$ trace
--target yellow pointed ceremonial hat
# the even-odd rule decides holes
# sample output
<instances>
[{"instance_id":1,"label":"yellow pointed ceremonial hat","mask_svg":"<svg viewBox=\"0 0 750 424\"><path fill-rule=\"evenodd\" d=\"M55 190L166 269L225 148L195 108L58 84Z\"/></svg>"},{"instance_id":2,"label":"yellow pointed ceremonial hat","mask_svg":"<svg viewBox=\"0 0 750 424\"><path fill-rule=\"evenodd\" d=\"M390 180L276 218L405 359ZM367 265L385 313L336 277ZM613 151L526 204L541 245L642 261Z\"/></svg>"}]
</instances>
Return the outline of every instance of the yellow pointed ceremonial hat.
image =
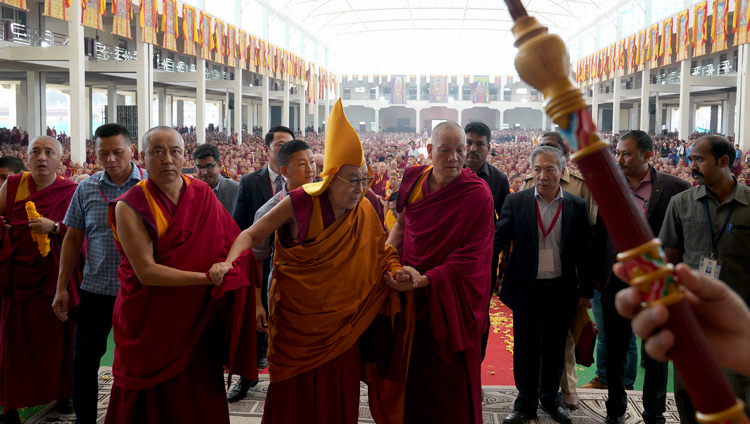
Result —
<instances>
[{"instance_id":1,"label":"yellow pointed ceremonial hat","mask_svg":"<svg viewBox=\"0 0 750 424\"><path fill-rule=\"evenodd\" d=\"M340 98L335 104L330 113L326 125L323 170L321 174L322 181L314 183L306 184L302 187L306 193L312 196L318 196L323 193L342 166L349 165L360 167L365 163L365 159L361 142L356 131L345 116L342 103Z\"/></svg>"}]
</instances>

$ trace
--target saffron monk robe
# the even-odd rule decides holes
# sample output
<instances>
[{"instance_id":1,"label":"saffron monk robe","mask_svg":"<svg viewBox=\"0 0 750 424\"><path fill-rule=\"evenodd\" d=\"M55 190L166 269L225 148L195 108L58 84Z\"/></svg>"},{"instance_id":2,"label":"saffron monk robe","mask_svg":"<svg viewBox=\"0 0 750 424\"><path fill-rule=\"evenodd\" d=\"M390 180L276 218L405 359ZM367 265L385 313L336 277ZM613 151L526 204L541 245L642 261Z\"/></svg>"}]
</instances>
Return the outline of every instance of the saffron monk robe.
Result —
<instances>
[{"instance_id":1,"label":"saffron monk robe","mask_svg":"<svg viewBox=\"0 0 750 424\"><path fill-rule=\"evenodd\" d=\"M462 169L466 155L466 135L461 127L450 121L435 127L428 151L433 163L433 167L415 166L406 168L400 188L397 204L398 217L387 243L401 249L401 264L412 266L421 273L415 294L417 321L412 355L408 371L405 406L405 423L482 423L481 362L481 337L489 324L487 317L490 292L490 265L492 261L494 226L493 198L488 185L469 168ZM397 284L392 287L402 290L413 290L407 285Z\"/></svg>"},{"instance_id":2,"label":"saffron monk robe","mask_svg":"<svg viewBox=\"0 0 750 424\"><path fill-rule=\"evenodd\" d=\"M3 409L5 422L12 422L17 419L17 408L46 404L57 399L68 399L72 394L72 358L74 322L61 323L49 310L55 291L54 277L58 271L61 245L67 227L61 224L76 188L76 183L56 175L62 151L59 142L52 137L43 136L33 140L28 149L30 172L10 176L0 190L0 212L8 222L0 227L0 404ZM77 288L80 282L83 260L76 265L72 278L73 284L68 285L72 309L77 303ZM28 220L26 202L32 202L42 218ZM42 247L47 239L49 243L49 251ZM41 240L40 246L34 238Z\"/></svg>"},{"instance_id":3,"label":"saffron monk robe","mask_svg":"<svg viewBox=\"0 0 750 424\"><path fill-rule=\"evenodd\" d=\"M403 405L406 370L413 327L413 303L409 294L403 296L383 283L383 278L413 284L418 276L412 268L401 269L396 249L386 245L383 228L374 209L363 199L372 179L372 172L366 164L358 135L346 119L340 99L330 113L325 140L325 156L321 182L308 184L290 192L281 202L238 237L229 254L228 261L255 246L276 230L273 280L269 297L270 314L267 321L262 307L257 309L258 329L268 329L270 341L268 355L270 379L263 420L265 424L285 423L355 424L358 420L361 379L367 382L372 417L379 423L403 423ZM225 262L216 264L210 272L214 281L219 282L232 265Z\"/></svg>"},{"instance_id":4,"label":"saffron monk robe","mask_svg":"<svg viewBox=\"0 0 750 424\"><path fill-rule=\"evenodd\" d=\"M240 230L207 183L181 175L184 160L184 143L179 133L168 127L157 127L144 134L144 157L148 178L140 182L110 204L109 219L122 260L118 272L121 285L114 308L113 319L115 354L113 367L114 381L105 423L230 423L223 382L223 363L232 372L251 377L256 376L254 314L244 312L255 304L253 288L248 280L248 275L257 281L252 252L247 252L235 261L235 270L216 288L206 274L211 265L225 256Z\"/></svg>"}]
</instances>

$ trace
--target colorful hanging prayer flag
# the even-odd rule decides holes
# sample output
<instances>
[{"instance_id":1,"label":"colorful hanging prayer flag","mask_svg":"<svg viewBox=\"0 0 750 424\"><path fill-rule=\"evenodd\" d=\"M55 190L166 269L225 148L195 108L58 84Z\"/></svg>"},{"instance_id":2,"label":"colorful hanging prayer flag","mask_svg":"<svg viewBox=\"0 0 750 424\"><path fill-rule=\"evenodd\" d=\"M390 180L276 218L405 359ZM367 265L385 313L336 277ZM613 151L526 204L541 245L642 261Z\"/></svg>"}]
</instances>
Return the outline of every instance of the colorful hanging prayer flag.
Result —
<instances>
[{"instance_id":1,"label":"colorful hanging prayer flag","mask_svg":"<svg viewBox=\"0 0 750 424\"><path fill-rule=\"evenodd\" d=\"M628 57L627 74L632 74L635 70L637 54L637 42L635 34L628 37Z\"/></svg>"},{"instance_id":2,"label":"colorful hanging prayer flag","mask_svg":"<svg viewBox=\"0 0 750 424\"><path fill-rule=\"evenodd\" d=\"M431 75L430 80L430 103L447 103L448 97L448 90L447 75Z\"/></svg>"},{"instance_id":3,"label":"colorful hanging prayer flag","mask_svg":"<svg viewBox=\"0 0 750 424\"><path fill-rule=\"evenodd\" d=\"M728 9L729 9L727 0L714 0L713 8L712 27L711 35L712 49L711 48L712 53L718 52L727 49L728 45L727 44Z\"/></svg>"},{"instance_id":4,"label":"colorful hanging prayer flag","mask_svg":"<svg viewBox=\"0 0 750 424\"><path fill-rule=\"evenodd\" d=\"M643 71L645 68L647 58L647 54L648 44L647 46L648 40L647 31L648 30L644 29L638 32L638 45L636 63L638 66L638 71Z\"/></svg>"},{"instance_id":5,"label":"colorful hanging prayer flag","mask_svg":"<svg viewBox=\"0 0 750 424\"><path fill-rule=\"evenodd\" d=\"M103 26L102 17L105 13L106 9L106 5L105 0L81 0L82 8L82 17L81 21L82 25L102 31L104 30Z\"/></svg>"},{"instance_id":6,"label":"colorful hanging prayer flag","mask_svg":"<svg viewBox=\"0 0 750 424\"><path fill-rule=\"evenodd\" d=\"M183 50L185 54L196 56L195 42L200 39L200 37L196 23L196 11L194 7L184 4L183 5L183 20L182 24L183 42Z\"/></svg>"},{"instance_id":7,"label":"colorful hanging prayer flag","mask_svg":"<svg viewBox=\"0 0 750 424\"><path fill-rule=\"evenodd\" d=\"M477 104L481 103L485 104L490 103L490 98L489 94L490 90L489 86L490 84L490 80L489 76L474 76L473 99L473 103Z\"/></svg>"},{"instance_id":8,"label":"colorful hanging prayer flag","mask_svg":"<svg viewBox=\"0 0 750 424\"><path fill-rule=\"evenodd\" d=\"M169 50L177 51L177 40L179 33L177 22L178 19L177 14L177 5L176 0L163 0L162 24L161 29L164 35L163 38L163 47Z\"/></svg>"},{"instance_id":9,"label":"colorful hanging prayer flag","mask_svg":"<svg viewBox=\"0 0 750 424\"><path fill-rule=\"evenodd\" d=\"M68 9L71 5L70 0L44 0L44 10L43 15L63 20L69 21L69 13Z\"/></svg>"},{"instance_id":10,"label":"colorful hanging prayer flag","mask_svg":"<svg viewBox=\"0 0 750 424\"><path fill-rule=\"evenodd\" d=\"M658 62L660 46L659 41L659 24L655 24L650 27L649 32L649 46L647 56L651 70L659 66Z\"/></svg>"},{"instance_id":11,"label":"colorful hanging prayer flag","mask_svg":"<svg viewBox=\"0 0 750 424\"><path fill-rule=\"evenodd\" d=\"M691 44L691 38L689 35L689 10L684 10L678 14L678 32L677 47L676 51L677 55L676 61L680 61L685 60L689 58L688 50Z\"/></svg>"},{"instance_id":12,"label":"colorful hanging prayer flag","mask_svg":"<svg viewBox=\"0 0 750 424\"><path fill-rule=\"evenodd\" d=\"M390 104L406 104L405 94L406 76L404 75L391 75L391 87Z\"/></svg>"},{"instance_id":13,"label":"colorful hanging prayer flag","mask_svg":"<svg viewBox=\"0 0 750 424\"><path fill-rule=\"evenodd\" d=\"M211 52L213 45L212 23L212 19L211 15L201 11L200 16L199 32L200 38L199 43L201 47L201 58L205 60L211 60Z\"/></svg>"},{"instance_id":14,"label":"colorful hanging prayer flag","mask_svg":"<svg viewBox=\"0 0 750 424\"><path fill-rule=\"evenodd\" d=\"M692 57L697 57L706 54L706 47L705 45L707 37L707 30L706 26L707 20L707 1L703 1L702 3L697 4L694 10L693 37L693 46L694 48Z\"/></svg>"},{"instance_id":15,"label":"colorful hanging prayer flag","mask_svg":"<svg viewBox=\"0 0 750 424\"><path fill-rule=\"evenodd\" d=\"M239 49L238 56L239 60L240 68L246 70L248 69L248 42L247 33L241 29L239 32Z\"/></svg>"},{"instance_id":16,"label":"colorful hanging prayer flag","mask_svg":"<svg viewBox=\"0 0 750 424\"><path fill-rule=\"evenodd\" d=\"M113 25L112 34L127 38L132 38L131 29L131 22L133 18L132 4L132 0L112 0Z\"/></svg>"},{"instance_id":17,"label":"colorful hanging prayer flag","mask_svg":"<svg viewBox=\"0 0 750 424\"><path fill-rule=\"evenodd\" d=\"M25 0L0 0L0 4L3 4L12 7L28 11L27 5L27 1Z\"/></svg>"},{"instance_id":18,"label":"colorful hanging prayer flag","mask_svg":"<svg viewBox=\"0 0 750 424\"><path fill-rule=\"evenodd\" d=\"M156 0L140 0L140 16L141 42L157 45L157 31L158 27L157 12L158 14Z\"/></svg>"},{"instance_id":19,"label":"colorful hanging prayer flag","mask_svg":"<svg viewBox=\"0 0 750 424\"><path fill-rule=\"evenodd\" d=\"M660 55L662 58L662 66L668 65L672 63L672 59L673 51L672 47L673 37L673 27L674 21L672 17L670 17L663 22L662 37L662 41L660 51Z\"/></svg>"},{"instance_id":20,"label":"colorful hanging prayer flag","mask_svg":"<svg viewBox=\"0 0 750 424\"><path fill-rule=\"evenodd\" d=\"M232 67L236 66L236 60L238 52L237 49L237 35L236 28L232 25L226 24L226 46L227 64Z\"/></svg>"},{"instance_id":21,"label":"colorful hanging prayer flag","mask_svg":"<svg viewBox=\"0 0 750 424\"><path fill-rule=\"evenodd\" d=\"M733 21L734 43L735 46L747 43L749 38L748 35L748 10L750 7L750 0L736 0L735 5L735 9L733 15Z\"/></svg>"},{"instance_id":22,"label":"colorful hanging prayer flag","mask_svg":"<svg viewBox=\"0 0 750 424\"><path fill-rule=\"evenodd\" d=\"M225 24L221 19L215 18L214 23L214 32L212 40L213 42L212 49L214 52L214 62L221 64L225 64L226 43Z\"/></svg>"}]
</instances>

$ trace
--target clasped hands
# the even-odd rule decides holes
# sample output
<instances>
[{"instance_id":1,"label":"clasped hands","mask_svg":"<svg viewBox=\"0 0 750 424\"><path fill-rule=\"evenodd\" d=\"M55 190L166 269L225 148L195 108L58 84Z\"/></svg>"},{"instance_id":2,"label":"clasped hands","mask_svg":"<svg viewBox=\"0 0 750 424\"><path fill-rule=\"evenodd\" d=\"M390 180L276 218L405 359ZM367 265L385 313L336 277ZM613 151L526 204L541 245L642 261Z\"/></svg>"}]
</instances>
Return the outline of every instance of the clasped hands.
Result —
<instances>
[{"instance_id":1,"label":"clasped hands","mask_svg":"<svg viewBox=\"0 0 750 424\"><path fill-rule=\"evenodd\" d=\"M398 291L409 291L427 285L423 283L426 278L422 278L421 274L415 269L409 266L405 266L401 269L394 272L386 271L383 276L384 282L390 287Z\"/></svg>"},{"instance_id":2,"label":"clasped hands","mask_svg":"<svg viewBox=\"0 0 750 424\"><path fill-rule=\"evenodd\" d=\"M213 265L209 271L209 275L212 282L214 284L217 286L222 286L224 276L233 268L233 264L230 262L218 262Z\"/></svg>"}]
</instances>

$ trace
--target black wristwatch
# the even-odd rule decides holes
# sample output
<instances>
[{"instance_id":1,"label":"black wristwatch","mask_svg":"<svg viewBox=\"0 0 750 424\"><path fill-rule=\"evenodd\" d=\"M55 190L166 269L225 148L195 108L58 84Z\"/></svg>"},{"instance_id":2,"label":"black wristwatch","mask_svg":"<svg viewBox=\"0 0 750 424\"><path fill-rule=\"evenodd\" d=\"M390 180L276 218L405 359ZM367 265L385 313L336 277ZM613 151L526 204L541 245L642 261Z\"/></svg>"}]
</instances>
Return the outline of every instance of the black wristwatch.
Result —
<instances>
[{"instance_id":1,"label":"black wristwatch","mask_svg":"<svg viewBox=\"0 0 750 424\"><path fill-rule=\"evenodd\" d=\"M54 222L54 228L52 233L55 234L59 233L59 224L58 222Z\"/></svg>"}]
</instances>

